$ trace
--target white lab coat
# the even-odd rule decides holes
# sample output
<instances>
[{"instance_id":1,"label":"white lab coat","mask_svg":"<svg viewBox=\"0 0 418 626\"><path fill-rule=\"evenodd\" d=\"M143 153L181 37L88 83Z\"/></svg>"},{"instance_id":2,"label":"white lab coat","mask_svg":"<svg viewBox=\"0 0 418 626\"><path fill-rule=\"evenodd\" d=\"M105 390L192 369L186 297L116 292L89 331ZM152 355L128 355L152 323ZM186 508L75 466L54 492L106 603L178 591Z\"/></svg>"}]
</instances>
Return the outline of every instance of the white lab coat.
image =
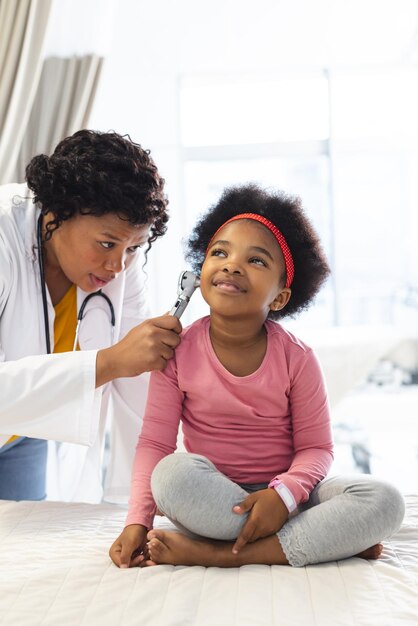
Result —
<instances>
[{"instance_id":1,"label":"white lab coat","mask_svg":"<svg viewBox=\"0 0 418 626\"><path fill-rule=\"evenodd\" d=\"M80 352L45 355L46 349L40 275L36 245L36 227L39 210L33 203L31 193L25 185L9 184L0 187L0 447L13 434L57 441L49 445L48 497L68 501L99 502L102 498L102 464L106 420L111 414L110 441L110 455L106 477L104 498L111 501L126 501L129 491L131 467L135 448L142 421L148 378L146 374L135 378L118 379L99 389L95 390L95 366L97 350L111 344L110 311L103 297L92 298L87 304L79 335ZM116 319L114 342L147 317L142 266L144 256L138 255L137 261L102 290L113 302ZM48 312L52 350L54 343L54 309L48 293ZM78 308L87 294L78 288L77 298Z\"/></svg>"}]
</instances>

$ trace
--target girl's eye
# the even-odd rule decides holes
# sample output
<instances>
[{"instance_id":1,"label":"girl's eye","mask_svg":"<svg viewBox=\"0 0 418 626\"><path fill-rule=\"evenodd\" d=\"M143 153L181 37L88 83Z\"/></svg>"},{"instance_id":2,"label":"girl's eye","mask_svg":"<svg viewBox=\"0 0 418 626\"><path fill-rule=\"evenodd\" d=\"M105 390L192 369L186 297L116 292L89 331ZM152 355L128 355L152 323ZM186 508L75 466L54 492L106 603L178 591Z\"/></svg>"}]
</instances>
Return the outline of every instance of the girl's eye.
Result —
<instances>
[{"instance_id":1,"label":"girl's eye","mask_svg":"<svg viewBox=\"0 0 418 626\"><path fill-rule=\"evenodd\" d=\"M215 249L211 251L211 256L222 256L226 257L226 252L220 249Z\"/></svg>"},{"instance_id":2,"label":"girl's eye","mask_svg":"<svg viewBox=\"0 0 418 626\"><path fill-rule=\"evenodd\" d=\"M262 259L258 257L252 257L249 262L257 265L261 265L267 267L267 263Z\"/></svg>"},{"instance_id":3,"label":"girl's eye","mask_svg":"<svg viewBox=\"0 0 418 626\"><path fill-rule=\"evenodd\" d=\"M131 254L133 254L142 246L138 245L137 246L133 246L128 248L128 252Z\"/></svg>"}]
</instances>

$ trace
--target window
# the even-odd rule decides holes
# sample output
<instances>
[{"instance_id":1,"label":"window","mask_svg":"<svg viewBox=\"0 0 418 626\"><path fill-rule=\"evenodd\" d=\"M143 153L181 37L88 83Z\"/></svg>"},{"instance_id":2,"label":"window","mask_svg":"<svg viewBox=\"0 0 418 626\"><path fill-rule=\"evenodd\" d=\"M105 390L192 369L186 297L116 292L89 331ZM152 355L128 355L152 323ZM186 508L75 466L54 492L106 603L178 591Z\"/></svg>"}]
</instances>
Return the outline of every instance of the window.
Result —
<instances>
[{"instance_id":1,"label":"window","mask_svg":"<svg viewBox=\"0 0 418 626\"><path fill-rule=\"evenodd\" d=\"M198 216L217 200L225 186L252 182L300 196L307 213L321 234L326 253L330 254L331 237L328 138L328 85L324 74L318 73L306 76L256 79L223 79L204 81L189 78L184 81L181 90L181 123L184 158L184 177L187 229L189 233ZM309 314L311 323L331 324L333 311L333 289L328 285L319 295L317 305ZM196 298L194 315L202 314L203 308Z\"/></svg>"},{"instance_id":2,"label":"window","mask_svg":"<svg viewBox=\"0 0 418 626\"><path fill-rule=\"evenodd\" d=\"M294 75L195 77L185 77L180 84L180 114L187 232L191 230L198 216L217 199L225 187L239 183L254 182L300 196L305 210L319 232L333 271L332 278L318 296L317 303L298 319L306 325L393 323L405 317L398 312L406 307L402 294L418 287L417 217L418 185L415 173L418 157L418 70L403 67L387 70L301 73ZM202 307L197 300L194 315L202 314Z\"/></svg>"},{"instance_id":3,"label":"window","mask_svg":"<svg viewBox=\"0 0 418 626\"><path fill-rule=\"evenodd\" d=\"M183 145L188 146L236 145L294 141L325 140L328 136L327 91L327 82L325 76L320 73L309 76L282 78L247 79L229 78L206 81L184 79L181 90L181 124Z\"/></svg>"}]
</instances>

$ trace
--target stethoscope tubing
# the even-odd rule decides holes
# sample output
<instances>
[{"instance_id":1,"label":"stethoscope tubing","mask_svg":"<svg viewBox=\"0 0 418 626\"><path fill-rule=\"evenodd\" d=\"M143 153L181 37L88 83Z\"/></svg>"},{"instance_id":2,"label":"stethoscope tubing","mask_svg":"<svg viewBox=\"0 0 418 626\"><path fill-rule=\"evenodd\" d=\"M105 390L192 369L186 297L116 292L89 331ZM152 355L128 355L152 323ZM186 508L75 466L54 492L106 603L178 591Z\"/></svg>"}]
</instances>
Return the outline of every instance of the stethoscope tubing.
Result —
<instances>
[{"instance_id":1,"label":"stethoscope tubing","mask_svg":"<svg viewBox=\"0 0 418 626\"><path fill-rule=\"evenodd\" d=\"M45 277L44 264L42 250L42 221L43 215L41 213L38 219L37 226L37 247L39 268L41 283L41 288L45 334L47 354L51 354L51 348L47 298ZM76 350L78 341L80 325L84 315L85 309L87 304L93 297L98 296L102 297L107 303L109 308L112 331L111 342L113 343L114 337L115 323L116 321L114 308L109 296L108 296L100 290L86 296L81 305L77 317L77 322L73 347L73 351Z\"/></svg>"},{"instance_id":2,"label":"stethoscope tubing","mask_svg":"<svg viewBox=\"0 0 418 626\"><path fill-rule=\"evenodd\" d=\"M111 342L113 343L114 336L115 320L115 314L113 305L110 299L106 294L99 290L88 295L83 301L80 307L77 318L77 323L76 327L73 347L73 351L76 350L79 334L80 325L84 315L85 308L87 304L92 298L96 296L100 296L104 298L108 305L110 313L111 320L112 332Z\"/></svg>"},{"instance_id":3,"label":"stethoscope tubing","mask_svg":"<svg viewBox=\"0 0 418 626\"><path fill-rule=\"evenodd\" d=\"M37 227L37 237L38 257L39 269L41 281L41 287L43 310L46 346L47 354L51 354L51 348L49 326L49 322L47 304L46 286L45 279L45 275L43 258L42 249L42 212L38 218Z\"/></svg>"}]
</instances>

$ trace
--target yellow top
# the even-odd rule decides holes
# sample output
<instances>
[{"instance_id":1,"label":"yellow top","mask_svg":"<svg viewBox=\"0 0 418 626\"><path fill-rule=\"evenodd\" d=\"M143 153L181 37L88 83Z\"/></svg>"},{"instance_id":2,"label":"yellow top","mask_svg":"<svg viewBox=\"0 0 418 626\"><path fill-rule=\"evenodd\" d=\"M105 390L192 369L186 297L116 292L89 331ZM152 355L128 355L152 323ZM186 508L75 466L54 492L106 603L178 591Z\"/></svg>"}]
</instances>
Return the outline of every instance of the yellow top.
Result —
<instances>
[{"instance_id":1,"label":"yellow top","mask_svg":"<svg viewBox=\"0 0 418 626\"><path fill-rule=\"evenodd\" d=\"M76 286L73 284L60 301L55 305L54 338L54 353L71 352L73 348L75 334L77 322L77 295ZM76 349L79 349L78 344Z\"/></svg>"},{"instance_id":2,"label":"yellow top","mask_svg":"<svg viewBox=\"0 0 418 626\"><path fill-rule=\"evenodd\" d=\"M76 286L73 284L60 301L55 305L54 336L54 353L59 353L72 351L74 340L77 321L77 295ZM13 441L20 436L14 435L7 441L5 445ZM77 344L77 350L80 348Z\"/></svg>"}]
</instances>

